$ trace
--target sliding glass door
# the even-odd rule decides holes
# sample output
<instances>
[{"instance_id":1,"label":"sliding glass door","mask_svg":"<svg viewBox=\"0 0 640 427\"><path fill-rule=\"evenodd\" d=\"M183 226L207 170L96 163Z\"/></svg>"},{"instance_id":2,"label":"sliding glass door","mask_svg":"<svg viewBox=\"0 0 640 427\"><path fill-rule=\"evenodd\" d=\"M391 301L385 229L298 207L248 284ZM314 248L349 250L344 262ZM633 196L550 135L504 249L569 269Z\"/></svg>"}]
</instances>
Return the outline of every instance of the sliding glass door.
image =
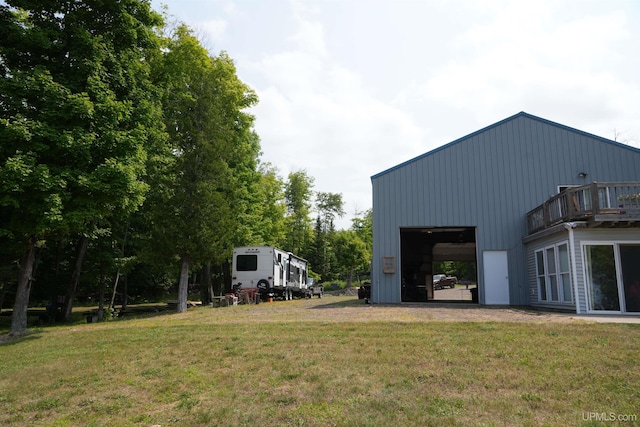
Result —
<instances>
[{"instance_id":1,"label":"sliding glass door","mask_svg":"<svg viewBox=\"0 0 640 427\"><path fill-rule=\"evenodd\" d=\"M636 312L640 312L640 244L585 244L584 249L585 267L589 307L589 311Z\"/></svg>"},{"instance_id":2,"label":"sliding glass door","mask_svg":"<svg viewBox=\"0 0 640 427\"><path fill-rule=\"evenodd\" d=\"M625 309L626 312L640 312L640 245L623 245L619 245L621 270L622 274Z\"/></svg>"},{"instance_id":3,"label":"sliding glass door","mask_svg":"<svg viewBox=\"0 0 640 427\"><path fill-rule=\"evenodd\" d=\"M585 245L585 258L587 270L587 276L589 295L590 309L596 311L620 311L620 304L615 265L614 245Z\"/></svg>"}]
</instances>

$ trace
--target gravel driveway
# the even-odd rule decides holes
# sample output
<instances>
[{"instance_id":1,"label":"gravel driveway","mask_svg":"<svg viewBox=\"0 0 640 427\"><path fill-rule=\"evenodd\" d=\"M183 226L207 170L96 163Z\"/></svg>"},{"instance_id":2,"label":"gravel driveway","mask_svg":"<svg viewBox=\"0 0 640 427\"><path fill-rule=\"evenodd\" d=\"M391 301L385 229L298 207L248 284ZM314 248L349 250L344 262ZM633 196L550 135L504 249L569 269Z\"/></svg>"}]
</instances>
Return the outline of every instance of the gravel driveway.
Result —
<instances>
[{"instance_id":1,"label":"gravel driveway","mask_svg":"<svg viewBox=\"0 0 640 427\"><path fill-rule=\"evenodd\" d=\"M267 322L272 321L285 322L289 321L362 322L376 321L393 322L430 322L434 321L493 322L562 322L595 321L595 318L578 317L573 314L543 312L524 308L506 307L483 307L473 304L460 303L456 304L432 302L428 303L380 304L367 304L353 296L338 296L326 295L321 299L302 299L290 301L278 301L249 306L240 310L225 308L215 309L222 322L245 321Z\"/></svg>"}]
</instances>

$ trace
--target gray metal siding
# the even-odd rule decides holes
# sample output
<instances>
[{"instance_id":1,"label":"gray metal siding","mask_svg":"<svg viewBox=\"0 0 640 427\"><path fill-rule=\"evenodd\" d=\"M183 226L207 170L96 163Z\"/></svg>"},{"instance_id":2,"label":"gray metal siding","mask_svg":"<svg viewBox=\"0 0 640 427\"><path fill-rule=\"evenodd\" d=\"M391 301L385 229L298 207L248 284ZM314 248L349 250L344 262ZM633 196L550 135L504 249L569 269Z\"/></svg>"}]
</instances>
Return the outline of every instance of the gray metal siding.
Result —
<instances>
[{"instance_id":1,"label":"gray metal siding","mask_svg":"<svg viewBox=\"0 0 640 427\"><path fill-rule=\"evenodd\" d=\"M400 292L399 285L395 287L395 283L398 273L392 274L384 274L382 270L382 260L384 256L396 256L396 268L399 268L399 248L397 240L399 239L399 230L395 229L391 229L391 233L387 232L388 226L392 218L396 217L397 211L400 207L400 193L392 191L384 191L385 186L373 186L374 211L377 213L373 216L373 236L375 244L375 248L372 261L372 278L376 278L372 283L372 301L380 303L385 302L396 303L400 303ZM388 187L398 187L394 177L386 177L389 182Z\"/></svg>"},{"instance_id":2,"label":"gray metal siding","mask_svg":"<svg viewBox=\"0 0 640 427\"><path fill-rule=\"evenodd\" d=\"M374 302L400 302L400 273L383 275L381 271L381 256L395 256L398 270L400 265L399 228L415 226L454 226L477 227L478 274L481 302L483 297L482 279L483 275L482 252L486 250L507 250L509 255L509 268L511 303L517 305L529 304L524 247L521 240L526 234L525 214L556 193L558 185L579 185L594 181L640 181L640 150L625 146L526 114L521 113L373 177L374 255L373 262ZM578 177L578 172L585 172L589 175L584 179Z\"/></svg>"}]
</instances>

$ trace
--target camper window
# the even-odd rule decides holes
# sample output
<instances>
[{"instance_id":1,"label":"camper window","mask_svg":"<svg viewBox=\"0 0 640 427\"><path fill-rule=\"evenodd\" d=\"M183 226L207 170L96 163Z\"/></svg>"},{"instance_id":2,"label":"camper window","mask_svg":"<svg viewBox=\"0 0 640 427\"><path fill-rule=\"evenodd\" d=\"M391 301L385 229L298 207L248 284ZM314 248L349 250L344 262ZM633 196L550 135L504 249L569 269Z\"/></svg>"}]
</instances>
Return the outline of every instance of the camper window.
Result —
<instances>
[{"instance_id":1,"label":"camper window","mask_svg":"<svg viewBox=\"0 0 640 427\"><path fill-rule=\"evenodd\" d=\"M238 255L236 261L236 265L237 271L257 271L257 255Z\"/></svg>"}]
</instances>

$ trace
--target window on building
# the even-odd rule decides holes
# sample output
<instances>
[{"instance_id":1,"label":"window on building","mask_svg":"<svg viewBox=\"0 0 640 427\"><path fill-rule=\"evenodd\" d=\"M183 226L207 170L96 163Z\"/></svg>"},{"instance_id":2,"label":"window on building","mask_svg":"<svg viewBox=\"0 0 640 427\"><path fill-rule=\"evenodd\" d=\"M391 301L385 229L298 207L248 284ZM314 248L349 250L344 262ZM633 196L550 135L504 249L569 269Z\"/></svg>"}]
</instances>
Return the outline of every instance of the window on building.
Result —
<instances>
[{"instance_id":1,"label":"window on building","mask_svg":"<svg viewBox=\"0 0 640 427\"><path fill-rule=\"evenodd\" d=\"M546 257L545 259L547 267L547 272L548 284L550 292L550 300L554 302L560 302L558 287L556 259L556 252L555 247L551 247L546 249Z\"/></svg>"},{"instance_id":2,"label":"window on building","mask_svg":"<svg viewBox=\"0 0 640 427\"><path fill-rule=\"evenodd\" d=\"M573 302L571 281L570 278L570 270L569 255L568 244L565 243L558 246L558 273L559 285L561 290L562 300L565 302Z\"/></svg>"},{"instance_id":3,"label":"window on building","mask_svg":"<svg viewBox=\"0 0 640 427\"><path fill-rule=\"evenodd\" d=\"M573 302L573 298L570 275L569 264L569 252L567 243L561 243L556 245L550 246L542 250L536 251L536 262L539 296L539 301L544 302L565 303L569 303Z\"/></svg>"}]
</instances>

